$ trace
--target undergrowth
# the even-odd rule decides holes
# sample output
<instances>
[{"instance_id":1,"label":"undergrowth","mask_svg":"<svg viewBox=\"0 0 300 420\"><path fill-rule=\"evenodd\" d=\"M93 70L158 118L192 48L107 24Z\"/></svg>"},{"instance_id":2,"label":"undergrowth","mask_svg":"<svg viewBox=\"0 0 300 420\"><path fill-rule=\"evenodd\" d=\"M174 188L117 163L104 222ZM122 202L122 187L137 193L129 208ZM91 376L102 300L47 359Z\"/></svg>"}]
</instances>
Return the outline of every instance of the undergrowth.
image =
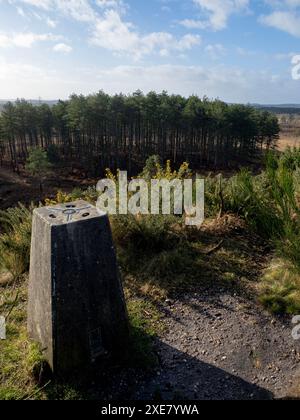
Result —
<instances>
[{"instance_id":1,"label":"undergrowth","mask_svg":"<svg viewBox=\"0 0 300 420\"><path fill-rule=\"evenodd\" d=\"M184 217L172 216L111 216L111 224L125 286L131 327L131 350L128 365L139 366L144 369L156 362L152 350L152 339L161 329L159 302L199 286L211 287L212 292L217 285L245 293L251 282L257 282L257 259L263 258L263 249L257 244L262 237L277 256L265 272L258 289L260 302L270 311L277 314L294 314L300 312L300 156L299 150L289 150L281 157L274 154L267 155L265 172L255 177L245 169L230 178L208 176L206 180L206 214L209 218L201 229L185 226ZM81 389L57 382L41 383L37 380L43 361L39 349L26 338L26 280L29 264L32 208L27 209L21 204L17 207L0 213L1 232L0 237L0 314L7 318L7 340L0 341L0 399L45 399L49 398L72 399L83 398ZM169 162L164 168L157 158L152 157L147 163L142 175L147 179L151 176L183 179L191 176L188 165L184 163L178 172L172 170ZM46 200L46 206L83 199L93 203L98 199L96 189L91 188L85 191L75 190L71 195L59 191L55 198ZM244 229L252 232L250 241L243 243ZM109 172L108 177L116 177Z\"/></svg>"}]
</instances>

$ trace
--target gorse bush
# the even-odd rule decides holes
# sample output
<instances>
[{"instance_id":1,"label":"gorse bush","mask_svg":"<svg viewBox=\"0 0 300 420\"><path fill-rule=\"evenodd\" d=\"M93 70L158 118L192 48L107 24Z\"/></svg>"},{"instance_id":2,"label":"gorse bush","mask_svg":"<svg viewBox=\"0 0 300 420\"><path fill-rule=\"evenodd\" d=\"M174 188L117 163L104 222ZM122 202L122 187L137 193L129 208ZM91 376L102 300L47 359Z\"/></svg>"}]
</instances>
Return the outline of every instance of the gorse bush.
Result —
<instances>
[{"instance_id":1,"label":"gorse bush","mask_svg":"<svg viewBox=\"0 0 300 420\"><path fill-rule=\"evenodd\" d=\"M178 170L179 171L172 169L171 162L169 159L163 167L160 157L155 155L149 157L146 162L143 172L139 176L139 177L148 181L152 179L163 179L172 180L177 179L181 180L191 178L192 173L187 162L182 163Z\"/></svg>"},{"instance_id":2,"label":"gorse bush","mask_svg":"<svg viewBox=\"0 0 300 420\"><path fill-rule=\"evenodd\" d=\"M297 194L298 184L299 163L298 159L299 155L299 150L295 149L293 153L289 150L279 158L271 154L268 158L266 173L270 184L271 199L274 203L274 211L281 223L281 228L275 236L274 234L271 238L275 243L277 254L290 261L299 272L300 270L300 208Z\"/></svg>"},{"instance_id":3,"label":"gorse bush","mask_svg":"<svg viewBox=\"0 0 300 420\"><path fill-rule=\"evenodd\" d=\"M270 238L277 234L282 228L282 222L275 209L275 204L271 199L270 194L270 190L267 186L266 180L263 176L253 177L250 172L243 170L240 173L229 180L227 188L227 194L225 194L225 206L226 210L237 214L243 217L251 227L252 227L261 235L266 238Z\"/></svg>"},{"instance_id":4,"label":"gorse bush","mask_svg":"<svg viewBox=\"0 0 300 420\"><path fill-rule=\"evenodd\" d=\"M157 173L157 167L160 166L161 166L161 160L160 156L156 155L152 155L154 156L151 156L147 159L143 170L140 176L142 179L149 180L154 179Z\"/></svg>"},{"instance_id":5,"label":"gorse bush","mask_svg":"<svg viewBox=\"0 0 300 420\"><path fill-rule=\"evenodd\" d=\"M243 169L236 175L228 179L223 178L222 175L216 177L208 176L205 181L205 202L206 214L214 217L225 212L236 214L243 218L252 228L262 236L268 239L272 237L282 230L282 221L276 210L276 204L271 196L271 188L265 173L258 176L253 176L250 171Z\"/></svg>"},{"instance_id":6,"label":"gorse bush","mask_svg":"<svg viewBox=\"0 0 300 420\"><path fill-rule=\"evenodd\" d=\"M261 302L271 311L279 313L298 313L300 300L300 284L299 280L300 270L300 149L289 149L281 155L272 152L267 154L265 172L255 177L246 169L241 170L238 174L228 179L224 179L220 176L216 177L209 177L206 181L206 207L210 214L216 215L222 208L226 212L231 212L240 216L258 233L271 243L277 253L286 263L277 270L272 269L266 276L263 283L264 287L261 297Z\"/></svg>"},{"instance_id":7,"label":"gorse bush","mask_svg":"<svg viewBox=\"0 0 300 420\"><path fill-rule=\"evenodd\" d=\"M299 171L298 166L291 165L293 169L287 164L285 155L278 157L273 153L269 153L266 160L266 170L261 174L255 177L246 169L241 170L238 174L226 180L219 177L214 179L209 178L206 183L206 189L209 189L205 196L208 201L207 206L212 206L217 210L222 204L226 212L231 212L239 215L245 219L249 225L253 227L258 233L267 239L275 240L284 238L292 231L297 231L298 227L298 218L300 211L297 193L298 189Z\"/></svg>"},{"instance_id":8,"label":"gorse bush","mask_svg":"<svg viewBox=\"0 0 300 420\"><path fill-rule=\"evenodd\" d=\"M89 202L94 205L95 205L96 202L98 197L98 194L95 187L89 187L85 190L83 190L79 188L74 189L71 193L66 193L60 190L59 190L54 198L47 198L45 201L45 205L48 206L53 206L59 204L64 204L72 202L78 200L84 200Z\"/></svg>"},{"instance_id":9,"label":"gorse bush","mask_svg":"<svg viewBox=\"0 0 300 420\"><path fill-rule=\"evenodd\" d=\"M18 207L9 209L5 211L0 211L0 223L2 232L0 236L0 268L10 272L14 278L17 278L23 274L28 270L29 266L30 249L31 239L32 214L33 206L28 209L20 203Z\"/></svg>"}]
</instances>

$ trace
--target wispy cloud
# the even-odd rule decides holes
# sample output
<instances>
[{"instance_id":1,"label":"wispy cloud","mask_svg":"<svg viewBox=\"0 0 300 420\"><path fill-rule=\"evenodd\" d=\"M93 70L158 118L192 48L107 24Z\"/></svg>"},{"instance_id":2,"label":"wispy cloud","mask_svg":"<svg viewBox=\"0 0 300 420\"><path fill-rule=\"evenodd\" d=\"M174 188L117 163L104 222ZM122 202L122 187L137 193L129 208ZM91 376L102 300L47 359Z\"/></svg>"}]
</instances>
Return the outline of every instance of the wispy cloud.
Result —
<instances>
[{"instance_id":1,"label":"wispy cloud","mask_svg":"<svg viewBox=\"0 0 300 420\"><path fill-rule=\"evenodd\" d=\"M180 21L180 24L185 27L191 29L211 29L215 31L221 30L226 28L228 23L229 18L234 14L247 10L250 0L193 0L194 4L203 12L207 15L206 19L197 20L193 19L187 19Z\"/></svg>"},{"instance_id":2,"label":"wispy cloud","mask_svg":"<svg viewBox=\"0 0 300 420\"><path fill-rule=\"evenodd\" d=\"M21 32L19 33L0 33L0 48L9 48L13 47L30 48L37 42L53 41L58 41L62 39L62 36L58 35L54 35L50 33L48 34L39 34L28 32Z\"/></svg>"},{"instance_id":3,"label":"wispy cloud","mask_svg":"<svg viewBox=\"0 0 300 420\"><path fill-rule=\"evenodd\" d=\"M48 19L47 17L46 22L49 27L54 29L54 27L55 29L57 25L57 21L53 20L49 18Z\"/></svg>"},{"instance_id":4,"label":"wispy cloud","mask_svg":"<svg viewBox=\"0 0 300 420\"><path fill-rule=\"evenodd\" d=\"M275 28L285 32L291 35L296 37L300 37L300 0L265 0L266 4L270 6L273 10L269 14L263 15L259 17L259 22L267 26Z\"/></svg>"},{"instance_id":5,"label":"wispy cloud","mask_svg":"<svg viewBox=\"0 0 300 420\"><path fill-rule=\"evenodd\" d=\"M132 22L126 20L125 16L129 6L121 0L96 0L93 7L91 2L87 0L14 0L40 9L50 11L55 11L74 20L87 23L91 34L88 41L92 45L100 47L118 54L123 54L132 56L134 60L138 60L148 55L155 54L162 56L167 56L172 52L183 52L191 49L201 43L201 36L187 33L179 38L168 32L156 32L144 33L136 28ZM48 19L46 22L54 27L54 22Z\"/></svg>"},{"instance_id":6,"label":"wispy cloud","mask_svg":"<svg viewBox=\"0 0 300 420\"><path fill-rule=\"evenodd\" d=\"M70 45L63 43L59 43L57 44L53 47L53 51L63 53L70 53L73 49Z\"/></svg>"},{"instance_id":7,"label":"wispy cloud","mask_svg":"<svg viewBox=\"0 0 300 420\"><path fill-rule=\"evenodd\" d=\"M102 18L97 19L90 42L103 48L119 53L124 53L132 55L135 59L139 59L146 55L153 54L155 51L161 55L166 55L173 51L183 51L188 50L201 43L201 39L199 35L194 35L188 34L178 39L168 32L155 32L143 35L136 31L131 23L123 21L118 12L113 10L107 10Z\"/></svg>"},{"instance_id":8,"label":"wispy cloud","mask_svg":"<svg viewBox=\"0 0 300 420\"><path fill-rule=\"evenodd\" d=\"M205 47L205 50L211 58L215 60L220 58L224 56L226 53L226 49L223 45L219 44L210 44Z\"/></svg>"}]
</instances>

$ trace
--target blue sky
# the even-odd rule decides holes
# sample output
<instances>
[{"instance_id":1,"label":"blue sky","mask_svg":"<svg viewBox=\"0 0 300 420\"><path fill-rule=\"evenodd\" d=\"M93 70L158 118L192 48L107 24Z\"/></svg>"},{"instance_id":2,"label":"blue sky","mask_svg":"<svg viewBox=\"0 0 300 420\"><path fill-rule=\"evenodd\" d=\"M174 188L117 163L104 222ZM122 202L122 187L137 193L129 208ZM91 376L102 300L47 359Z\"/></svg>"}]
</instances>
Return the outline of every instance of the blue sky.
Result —
<instances>
[{"instance_id":1,"label":"blue sky","mask_svg":"<svg viewBox=\"0 0 300 420\"><path fill-rule=\"evenodd\" d=\"M51 99L66 98L72 93L92 93L102 89L109 93L123 92L128 93L140 89L145 92L167 90L171 93L206 95L213 98L217 97L230 102L289 103L300 103L300 70L296 67L300 59L300 0L78 0L0 0L0 98L11 99L18 97Z\"/></svg>"}]
</instances>

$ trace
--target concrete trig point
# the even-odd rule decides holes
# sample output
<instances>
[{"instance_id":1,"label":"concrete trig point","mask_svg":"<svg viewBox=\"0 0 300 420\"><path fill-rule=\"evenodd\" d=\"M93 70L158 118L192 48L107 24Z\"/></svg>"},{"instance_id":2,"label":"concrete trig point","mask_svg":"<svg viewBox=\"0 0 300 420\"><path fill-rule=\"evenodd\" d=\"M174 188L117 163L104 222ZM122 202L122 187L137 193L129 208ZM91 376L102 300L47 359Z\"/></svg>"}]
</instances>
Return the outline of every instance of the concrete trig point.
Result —
<instances>
[{"instance_id":1,"label":"concrete trig point","mask_svg":"<svg viewBox=\"0 0 300 420\"><path fill-rule=\"evenodd\" d=\"M107 355L116 355L123 352L128 338L128 328L125 301L119 275L108 216L84 201L79 201L69 204L34 209L33 219L29 287L28 328L30 337L40 343L45 356L54 372L62 372L66 373L91 364L97 359Z\"/></svg>"}]
</instances>

